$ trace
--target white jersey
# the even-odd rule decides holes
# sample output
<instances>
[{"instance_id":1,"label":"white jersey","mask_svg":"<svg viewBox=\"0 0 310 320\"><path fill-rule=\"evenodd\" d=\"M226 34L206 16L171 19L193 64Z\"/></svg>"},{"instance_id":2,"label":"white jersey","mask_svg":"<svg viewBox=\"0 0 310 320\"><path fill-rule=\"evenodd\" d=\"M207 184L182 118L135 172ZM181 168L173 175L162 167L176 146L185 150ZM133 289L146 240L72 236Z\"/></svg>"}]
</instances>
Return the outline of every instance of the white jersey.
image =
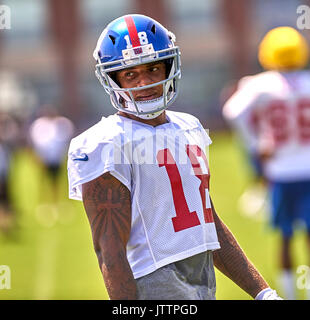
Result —
<instances>
[{"instance_id":1,"label":"white jersey","mask_svg":"<svg viewBox=\"0 0 310 320\"><path fill-rule=\"evenodd\" d=\"M143 276L165 265L194 255L209 250L219 249L219 244L213 219L209 195L209 170L205 152L211 140L197 119L190 115L182 113L166 111L168 122L155 127L117 115L107 117L77 137L72 140L69 151L68 168L69 186L69 197L73 199L82 200L81 185L92 180L106 172L110 173L127 187L131 193L132 211L132 221L130 238L127 247L127 256L135 279Z\"/></svg>"},{"instance_id":2,"label":"white jersey","mask_svg":"<svg viewBox=\"0 0 310 320\"><path fill-rule=\"evenodd\" d=\"M230 121L244 139L245 145L251 153L255 153L263 140L271 142L274 152L273 156L263 164L263 171L266 178L271 181L280 182L285 182L305 180L310 180L310 73L305 71L282 73L274 71L268 71L256 75L243 78L239 83L239 88L225 104L223 110L224 117Z\"/></svg>"}]
</instances>

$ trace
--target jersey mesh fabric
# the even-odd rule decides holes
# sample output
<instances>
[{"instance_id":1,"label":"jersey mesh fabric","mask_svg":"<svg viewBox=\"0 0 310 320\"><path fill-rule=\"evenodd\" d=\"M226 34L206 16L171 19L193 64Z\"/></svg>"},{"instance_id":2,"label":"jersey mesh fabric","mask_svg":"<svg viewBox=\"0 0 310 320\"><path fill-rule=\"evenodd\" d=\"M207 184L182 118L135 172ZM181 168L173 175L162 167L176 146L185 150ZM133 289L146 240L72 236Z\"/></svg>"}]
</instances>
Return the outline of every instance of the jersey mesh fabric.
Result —
<instances>
[{"instance_id":1,"label":"jersey mesh fabric","mask_svg":"<svg viewBox=\"0 0 310 320\"><path fill-rule=\"evenodd\" d=\"M195 117L186 114L167 111L168 123L154 127L129 119L115 115L104 120L82 137L75 138L69 153L69 161L70 198L81 199L81 185L108 171L127 186L131 192L132 204L132 226L130 238L127 247L127 256L135 278L145 275L167 264L186 258L204 251L218 249L219 245L213 221L206 223L204 219L204 213L201 195L199 189L201 181L194 173L192 164L186 152L186 146L191 145L198 146L204 153L211 141L199 122ZM184 206L188 206L188 215L197 215L196 226L186 226L181 230L174 230L173 219L184 212ZM89 162L75 161L71 158L80 153L89 154ZM171 156L165 163L160 163L158 155L168 149ZM184 202L173 193L184 194ZM181 213L176 213L176 203L181 207ZM91 160L94 156L98 160L94 160L95 166L91 165ZM167 166L172 170L172 176L168 175ZM203 174L208 174L205 164Z\"/></svg>"}]
</instances>

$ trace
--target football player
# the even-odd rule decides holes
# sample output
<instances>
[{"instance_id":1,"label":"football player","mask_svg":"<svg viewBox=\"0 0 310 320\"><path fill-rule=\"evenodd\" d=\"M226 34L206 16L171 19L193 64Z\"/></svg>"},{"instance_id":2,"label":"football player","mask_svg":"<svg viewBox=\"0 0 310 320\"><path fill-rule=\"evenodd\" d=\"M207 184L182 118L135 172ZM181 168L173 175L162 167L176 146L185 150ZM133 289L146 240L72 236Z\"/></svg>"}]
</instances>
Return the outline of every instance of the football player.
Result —
<instances>
[{"instance_id":1,"label":"football player","mask_svg":"<svg viewBox=\"0 0 310 320\"><path fill-rule=\"evenodd\" d=\"M241 79L237 90L226 103L223 109L223 113L240 134L249 153L255 157L261 165L263 177L267 180L271 204L271 219L272 225L280 229L282 237L281 254L281 276L283 288L286 298L295 300L295 283L293 267L293 259L291 251L291 243L293 232L297 222L303 222L307 233L307 242L310 250L310 112L310 72L304 69L309 60L309 52L308 45L304 37L294 28L283 26L270 30L263 38L259 46L258 55L259 62L265 70L261 73Z\"/></svg>"},{"instance_id":2,"label":"football player","mask_svg":"<svg viewBox=\"0 0 310 320\"><path fill-rule=\"evenodd\" d=\"M255 299L280 299L250 262L229 230L215 212L209 194L209 172L206 150L211 141L198 119L188 114L165 110L175 101L179 90L180 68L180 50L175 44L175 36L159 23L146 16L133 14L123 16L111 22L103 31L98 40L94 53L96 61L96 75L118 112L100 121L71 141L68 158L68 169L70 198L82 200L91 226L94 247L110 299L215 299L215 280L214 265Z\"/></svg>"},{"instance_id":3,"label":"football player","mask_svg":"<svg viewBox=\"0 0 310 320\"><path fill-rule=\"evenodd\" d=\"M35 155L38 161L43 167L43 174L47 174L52 183L53 191L53 197L52 202L57 202L58 200L59 178L63 162L67 152L70 141L74 135L74 126L71 120L59 114L53 105L43 105L39 110L39 116L30 124L29 131L29 139ZM43 178L42 181L47 180Z\"/></svg>"}]
</instances>

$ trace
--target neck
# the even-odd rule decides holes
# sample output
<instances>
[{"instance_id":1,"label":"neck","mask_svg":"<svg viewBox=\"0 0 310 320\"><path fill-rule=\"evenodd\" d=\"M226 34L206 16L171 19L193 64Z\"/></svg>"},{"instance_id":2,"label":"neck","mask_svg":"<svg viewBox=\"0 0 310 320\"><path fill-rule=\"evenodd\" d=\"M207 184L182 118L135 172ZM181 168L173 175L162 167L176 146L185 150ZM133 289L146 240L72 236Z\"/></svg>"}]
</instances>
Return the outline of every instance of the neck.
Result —
<instances>
[{"instance_id":1,"label":"neck","mask_svg":"<svg viewBox=\"0 0 310 320\"><path fill-rule=\"evenodd\" d=\"M134 115L120 111L116 113L119 115L128 118L144 123L155 127L159 125L161 125L168 122L167 118L166 117L166 112L164 111L157 117L153 119L142 119Z\"/></svg>"}]
</instances>

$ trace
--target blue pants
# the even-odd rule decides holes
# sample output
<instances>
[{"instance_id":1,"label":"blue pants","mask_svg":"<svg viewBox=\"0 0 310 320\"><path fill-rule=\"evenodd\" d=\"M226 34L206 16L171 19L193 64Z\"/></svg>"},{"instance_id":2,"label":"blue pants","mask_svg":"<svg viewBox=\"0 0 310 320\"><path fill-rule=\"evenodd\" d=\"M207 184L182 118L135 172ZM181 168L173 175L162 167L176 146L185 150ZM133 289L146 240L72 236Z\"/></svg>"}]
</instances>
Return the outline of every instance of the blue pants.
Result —
<instances>
[{"instance_id":1,"label":"blue pants","mask_svg":"<svg viewBox=\"0 0 310 320\"><path fill-rule=\"evenodd\" d=\"M285 237L292 237L295 222L299 221L304 223L308 233L310 234L310 181L303 181L299 182L281 183L277 182L270 183L271 211L271 218L273 226L279 228Z\"/></svg>"}]
</instances>

